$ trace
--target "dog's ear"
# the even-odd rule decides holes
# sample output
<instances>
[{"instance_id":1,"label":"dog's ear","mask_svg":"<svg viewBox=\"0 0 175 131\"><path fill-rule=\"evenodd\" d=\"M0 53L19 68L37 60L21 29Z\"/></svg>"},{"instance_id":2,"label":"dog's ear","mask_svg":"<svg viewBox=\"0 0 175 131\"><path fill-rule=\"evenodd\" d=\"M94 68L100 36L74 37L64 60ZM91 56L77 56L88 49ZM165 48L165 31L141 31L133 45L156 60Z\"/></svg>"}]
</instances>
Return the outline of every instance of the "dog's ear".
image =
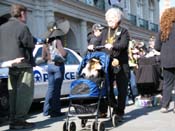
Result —
<instances>
[{"instance_id":1,"label":"dog's ear","mask_svg":"<svg viewBox=\"0 0 175 131\"><path fill-rule=\"evenodd\" d=\"M95 62L99 62L98 63L101 61L95 58L90 59Z\"/></svg>"},{"instance_id":2,"label":"dog's ear","mask_svg":"<svg viewBox=\"0 0 175 131\"><path fill-rule=\"evenodd\" d=\"M96 63L96 68L97 70L101 70L102 68L101 64L100 63Z\"/></svg>"}]
</instances>

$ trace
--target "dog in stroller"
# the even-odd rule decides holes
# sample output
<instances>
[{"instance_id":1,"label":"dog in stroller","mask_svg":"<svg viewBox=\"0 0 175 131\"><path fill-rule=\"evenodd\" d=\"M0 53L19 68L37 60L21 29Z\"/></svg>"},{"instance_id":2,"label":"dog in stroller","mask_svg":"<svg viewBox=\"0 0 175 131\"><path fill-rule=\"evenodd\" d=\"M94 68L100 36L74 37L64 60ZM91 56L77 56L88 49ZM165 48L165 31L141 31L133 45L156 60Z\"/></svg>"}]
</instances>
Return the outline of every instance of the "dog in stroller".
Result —
<instances>
[{"instance_id":1,"label":"dog in stroller","mask_svg":"<svg viewBox=\"0 0 175 131\"><path fill-rule=\"evenodd\" d=\"M104 72L103 73L102 66L100 63L100 60L96 58L93 58L89 60L86 65L83 69L80 75L85 78L88 79L92 78L96 78L102 76Z\"/></svg>"},{"instance_id":2,"label":"dog in stroller","mask_svg":"<svg viewBox=\"0 0 175 131\"><path fill-rule=\"evenodd\" d=\"M92 123L91 124L91 131L104 131L105 129L104 123L103 121L99 121L100 115L103 111L107 111L109 106L108 104L110 100L109 93L109 81L108 70L110 59L109 55L108 55L104 52L97 51L93 52L89 52L83 59L78 69L77 74L77 79L71 83L70 88L70 92L69 99L70 101L67 116L67 118L63 125L63 131L65 131L69 130L74 131L76 130L76 126L75 122L69 122L69 118L72 116L77 116L80 120L81 118L81 127L85 127L87 122L88 122L88 119L94 119ZM110 115L108 115L105 117L109 116L110 120L112 120L112 123L114 127L117 125L117 118L116 114L112 115L111 110L109 107L109 111Z\"/></svg>"}]
</instances>

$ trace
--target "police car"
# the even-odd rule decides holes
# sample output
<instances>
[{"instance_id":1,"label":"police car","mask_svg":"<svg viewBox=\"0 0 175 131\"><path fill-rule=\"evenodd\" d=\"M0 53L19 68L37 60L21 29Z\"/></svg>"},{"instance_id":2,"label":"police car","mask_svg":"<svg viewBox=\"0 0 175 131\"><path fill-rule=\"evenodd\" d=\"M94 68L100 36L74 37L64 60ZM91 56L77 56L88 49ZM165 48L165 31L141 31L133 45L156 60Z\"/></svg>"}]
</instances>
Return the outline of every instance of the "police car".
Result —
<instances>
[{"instance_id":1,"label":"police car","mask_svg":"<svg viewBox=\"0 0 175 131\"><path fill-rule=\"evenodd\" d=\"M46 62L42 61L41 62L42 56L42 45L37 44L33 52L34 57L36 62L36 66L33 68L35 85L34 90L34 101L39 101L43 100L46 94L47 89L48 85L48 78L47 67L48 67ZM76 79L76 72L79 65L82 60L82 57L72 50L67 48L64 49L67 51L67 55L65 63L65 69L64 80L62 85L61 96L64 97L68 95L70 90L69 87L71 82ZM0 106L1 110L2 108L6 109L8 104L8 97L7 84L8 72L8 68L0 68Z\"/></svg>"},{"instance_id":2,"label":"police car","mask_svg":"<svg viewBox=\"0 0 175 131\"><path fill-rule=\"evenodd\" d=\"M47 67L48 67L46 62L40 62L40 61L42 58L42 45L36 45L35 49L33 53L34 56L36 61L36 65L33 70L34 70L35 89L34 92L34 101L39 100L44 98L47 90L48 85L48 78ZM64 81L63 81L61 93L62 97L68 95L70 90L69 89L70 83L74 80L76 79L76 72L79 65L83 58L74 51L70 49L66 48L64 49L67 51L67 55L65 64L65 68Z\"/></svg>"}]
</instances>

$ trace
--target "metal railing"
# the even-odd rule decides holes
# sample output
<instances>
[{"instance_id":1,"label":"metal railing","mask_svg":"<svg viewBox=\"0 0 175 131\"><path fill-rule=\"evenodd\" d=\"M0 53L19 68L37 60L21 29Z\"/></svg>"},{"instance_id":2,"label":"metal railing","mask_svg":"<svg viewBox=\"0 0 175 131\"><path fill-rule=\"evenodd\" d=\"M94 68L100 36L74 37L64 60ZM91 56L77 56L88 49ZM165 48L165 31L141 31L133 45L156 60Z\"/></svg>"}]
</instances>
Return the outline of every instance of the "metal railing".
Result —
<instances>
[{"instance_id":1,"label":"metal railing","mask_svg":"<svg viewBox=\"0 0 175 131\"><path fill-rule=\"evenodd\" d=\"M141 27L147 29L148 29L148 21L141 18L138 19L139 27Z\"/></svg>"},{"instance_id":2,"label":"metal railing","mask_svg":"<svg viewBox=\"0 0 175 131\"><path fill-rule=\"evenodd\" d=\"M136 16L128 13L128 19L132 24L137 25L137 23Z\"/></svg>"},{"instance_id":3,"label":"metal railing","mask_svg":"<svg viewBox=\"0 0 175 131\"><path fill-rule=\"evenodd\" d=\"M150 23L149 26L150 26L150 30L156 32L158 32L158 25L154 23Z\"/></svg>"}]
</instances>

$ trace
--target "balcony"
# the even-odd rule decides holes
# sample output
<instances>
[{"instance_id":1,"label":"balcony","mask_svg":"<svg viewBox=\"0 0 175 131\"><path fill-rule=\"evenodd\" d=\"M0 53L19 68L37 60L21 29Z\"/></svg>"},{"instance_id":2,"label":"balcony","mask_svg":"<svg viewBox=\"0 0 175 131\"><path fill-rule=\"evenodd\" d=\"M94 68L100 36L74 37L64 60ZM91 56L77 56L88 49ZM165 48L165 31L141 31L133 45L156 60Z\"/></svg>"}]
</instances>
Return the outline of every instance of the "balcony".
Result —
<instances>
[{"instance_id":1,"label":"balcony","mask_svg":"<svg viewBox=\"0 0 175 131\"><path fill-rule=\"evenodd\" d=\"M144 28L148 30L148 21L140 18L139 17L138 22L139 27L140 27Z\"/></svg>"},{"instance_id":2,"label":"balcony","mask_svg":"<svg viewBox=\"0 0 175 131\"><path fill-rule=\"evenodd\" d=\"M129 14L128 12L127 18L130 22L131 23L136 26L141 27L148 30L156 32L158 32L158 25L154 23L148 22L147 20L139 18L136 18L138 17L132 14Z\"/></svg>"},{"instance_id":3,"label":"balcony","mask_svg":"<svg viewBox=\"0 0 175 131\"><path fill-rule=\"evenodd\" d=\"M150 26L150 30L156 32L158 32L158 25L154 23L150 23L149 26Z\"/></svg>"},{"instance_id":4,"label":"balcony","mask_svg":"<svg viewBox=\"0 0 175 131\"><path fill-rule=\"evenodd\" d=\"M97 8L103 10L105 10L105 2L100 0L96 1L98 0L93 1L95 0L84 0L86 1L81 0L77 0L75 1L81 2L86 4Z\"/></svg>"},{"instance_id":5,"label":"balcony","mask_svg":"<svg viewBox=\"0 0 175 131\"><path fill-rule=\"evenodd\" d=\"M128 19L133 25L137 25L137 23L136 16L131 14L128 14Z\"/></svg>"},{"instance_id":6,"label":"balcony","mask_svg":"<svg viewBox=\"0 0 175 131\"><path fill-rule=\"evenodd\" d=\"M118 8L122 11L123 11L123 8L116 4L112 5L113 7Z\"/></svg>"}]
</instances>

